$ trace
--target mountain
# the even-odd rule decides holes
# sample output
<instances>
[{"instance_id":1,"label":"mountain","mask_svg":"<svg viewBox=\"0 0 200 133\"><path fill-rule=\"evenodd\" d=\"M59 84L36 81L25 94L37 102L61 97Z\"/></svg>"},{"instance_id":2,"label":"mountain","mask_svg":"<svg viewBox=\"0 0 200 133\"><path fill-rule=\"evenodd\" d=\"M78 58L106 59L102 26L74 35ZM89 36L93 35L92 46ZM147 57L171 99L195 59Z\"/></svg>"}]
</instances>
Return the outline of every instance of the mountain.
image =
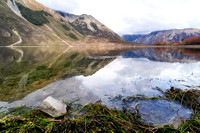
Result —
<instances>
[{"instance_id":1,"label":"mountain","mask_svg":"<svg viewBox=\"0 0 200 133\"><path fill-rule=\"evenodd\" d=\"M57 12L64 17L66 21L70 23L73 27L83 35L89 35L101 37L105 38L110 39L113 41L123 41L123 39L117 34L111 30L101 23L96 19L93 16L85 14L81 15L75 15L67 13L60 11L55 11Z\"/></svg>"},{"instance_id":2,"label":"mountain","mask_svg":"<svg viewBox=\"0 0 200 133\"><path fill-rule=\"evenodd\" d=\"M186 39L193 36L199 36L200 34L200 29L190 28L186 29L176 29L168 30L156 31L152 32L149 34L143 34L127 35L123 35L123 37L126 41L131 42L141 43L148 44L152 44L157 41L164 41L166 40L168 42L174 41L177 42L181 41L183 38Z\"/></svg>"},{"instance_id":3,"label":"mountain","mask_svg":"<svg viewBox=\"0 0 200 133\"><path fill-rule=\"evenodd\" d=\"M199 51L200 53L199 49L179 49L177 52L177 49L154 48L155 49L150 49L136 50L128 51L123 54L123 57L126 58L146 58L152 61L167 62L196 62L200 60L200 56Z\"/></svg>"},{"instance_id":4,"label":"mountain","mask_svg":"<svg viewBox=\"0 0 200 133\"><path fill-rule=\"evenodd\" d=\"M31 45L49 45L74 45L86 40L91 37L96 37L100 41L105 41L109 42L115 40L124 40L115 33L106 27L102 28L105 32L99 31L98 26L96 30L92 30L85 27L84 28L74 23L80 20L76 20L73 22L67 21L66 17L64 17L58 13L46 7L39 3L34 0L0 0L0 46L7 46L22 45L26 46ZM89 22L94 27L102 24L92 17L83 17ZM99 33L106 34L100 36ZM93 20L96 20L93 25ZM90 16L88 15L82 15L85 16ZM71 16L76 16L75 14ZM78 19L78 16L75 18Z\"/></svg>"}]
</instances>

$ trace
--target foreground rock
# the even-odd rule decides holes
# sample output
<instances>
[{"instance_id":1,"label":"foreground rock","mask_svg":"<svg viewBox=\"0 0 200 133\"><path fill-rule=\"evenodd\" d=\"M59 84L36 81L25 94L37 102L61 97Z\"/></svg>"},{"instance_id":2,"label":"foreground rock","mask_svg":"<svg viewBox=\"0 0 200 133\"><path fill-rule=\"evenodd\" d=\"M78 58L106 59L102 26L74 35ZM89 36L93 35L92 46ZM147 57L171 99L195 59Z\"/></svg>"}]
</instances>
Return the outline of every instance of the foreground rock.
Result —
<instances>
[{"instance_id":1,"label":"foreground rock","mask_svg":"<svg viewBox=\"0 0 200 133\"><path fill-rule=\"evenodd\" d=\"M184 117L175 117L170 123L169 121L169 125L175 129L178 129L180 127L182 127L180 126L184 124Z\"/></svg>"},{"instance_id":2,"label":"foreground rock","mask_svg":"<svg viewBox=\"0 0 200 133\"><path fill-rule=\"evenodd\" d=\"M40 107L40 110L48 114L53 117L59 117L64 115L65 113L66 115L66 105L50 96L46 98L42 103Z\"/></svg>"}]
</instances>

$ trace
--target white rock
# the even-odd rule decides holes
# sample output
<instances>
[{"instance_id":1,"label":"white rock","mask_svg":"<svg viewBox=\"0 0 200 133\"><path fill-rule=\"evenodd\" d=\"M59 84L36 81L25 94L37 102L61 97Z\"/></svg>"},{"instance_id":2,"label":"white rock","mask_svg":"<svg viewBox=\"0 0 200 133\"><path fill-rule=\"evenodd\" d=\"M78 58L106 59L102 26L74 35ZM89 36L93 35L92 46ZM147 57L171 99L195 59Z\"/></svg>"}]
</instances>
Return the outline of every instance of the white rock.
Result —
<instances>
[{"instance_id":1,"label":"white rock","mask_svg":"<svg viewBox=\"0 0 200 133\"><path fill-rule=\"evenodd\" d=\"M24 18L21 13L17 5L16 4L15 0L11 1L12 0L7 0L7 4L14 13L20 17L24 19Z\"/></svg>"},{"instance_id":2,"label":"white rock","mask_svg":"<svg viewBox=\"0 0 200 133\"><path fill-rule=\"evenodd\" d=\"M50 96L46 98L42 103L40 107L40 110L48 114L53 117L59 117L64 115L65 113L66 115L66 105L63 103L57 100Z\"/></svg>"}]
</instances>

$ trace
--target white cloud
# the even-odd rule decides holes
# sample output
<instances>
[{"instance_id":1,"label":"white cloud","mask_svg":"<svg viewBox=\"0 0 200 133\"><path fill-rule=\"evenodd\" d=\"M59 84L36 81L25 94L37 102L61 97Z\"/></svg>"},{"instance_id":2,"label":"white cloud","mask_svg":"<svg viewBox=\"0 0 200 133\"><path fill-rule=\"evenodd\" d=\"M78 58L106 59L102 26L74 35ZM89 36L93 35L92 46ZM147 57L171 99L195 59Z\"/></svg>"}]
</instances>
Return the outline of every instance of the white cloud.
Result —
<instances>
[{"instance_id":1,"label":"white cloud","mask_svg":"<svg viewBox=\"0 0 200 133\"><path fill-rule=\"evenodd\" d=\"M155 30L159 30L177 28L200 28L200 17L198 17L200 1L198 0L55 0L36 0L51 8L64 11L76 14L89 14L93 16L103 23L108 27L116 32L120 34L135 33L143 33L150 32Z\"/></svg>"}]
</instances>

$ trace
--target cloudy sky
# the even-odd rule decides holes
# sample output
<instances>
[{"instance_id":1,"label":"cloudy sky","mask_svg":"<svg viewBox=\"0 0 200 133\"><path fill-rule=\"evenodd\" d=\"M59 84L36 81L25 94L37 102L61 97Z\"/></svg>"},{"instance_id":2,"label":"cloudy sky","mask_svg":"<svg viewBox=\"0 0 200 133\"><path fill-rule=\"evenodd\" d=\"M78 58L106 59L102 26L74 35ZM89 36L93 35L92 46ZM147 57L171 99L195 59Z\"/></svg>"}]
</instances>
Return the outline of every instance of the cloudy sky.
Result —
<instances>
[{"instance_id":1,"label":"cloudy sky","mask_svg":"<svg viewBox=\"0 0 200 133\"><path fill-rule=\"evenodd\" d=\"M200 1L198 0L35 0L52 9L59 10L79 15L84 14L88 14L93 16L108 27L114 31L121 35L125 34L148 33L152 31L158 30L179 28L200 28L200 15L199 17L200 7L199 9Z\"/></svg>"}]
</instances>

